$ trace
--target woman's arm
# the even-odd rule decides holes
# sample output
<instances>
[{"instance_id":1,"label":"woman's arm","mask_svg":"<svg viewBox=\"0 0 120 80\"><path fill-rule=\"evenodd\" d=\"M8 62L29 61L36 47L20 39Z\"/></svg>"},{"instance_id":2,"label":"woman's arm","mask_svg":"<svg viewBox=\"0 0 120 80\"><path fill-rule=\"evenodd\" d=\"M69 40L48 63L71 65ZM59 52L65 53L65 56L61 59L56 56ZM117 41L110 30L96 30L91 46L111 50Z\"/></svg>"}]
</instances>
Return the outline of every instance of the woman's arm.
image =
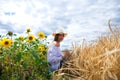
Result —
<instances>
[{"instance_id":1,"label":"woman's arm","mask_svg":"<svg viewBox=\"0 0 120 80\"><path fill-rule=\"evenodd\" d=\"M66 50L64 51L62 56L63 60L66 60L69 55L70 55L70 51L68 50Z\"/></svg>"},{"instance_id":2,"label":"woman's arm","mask_svg":"<svg viewBox=\"0 0 120 80\"><path fill-rule=\"evenodd\" d=\"M62 54L59 54L57 49L53 47L51 47L50 49L49 47L48 54L48 61L51 62L58 62L62 60Z\"/></svg>"}]
</instances>

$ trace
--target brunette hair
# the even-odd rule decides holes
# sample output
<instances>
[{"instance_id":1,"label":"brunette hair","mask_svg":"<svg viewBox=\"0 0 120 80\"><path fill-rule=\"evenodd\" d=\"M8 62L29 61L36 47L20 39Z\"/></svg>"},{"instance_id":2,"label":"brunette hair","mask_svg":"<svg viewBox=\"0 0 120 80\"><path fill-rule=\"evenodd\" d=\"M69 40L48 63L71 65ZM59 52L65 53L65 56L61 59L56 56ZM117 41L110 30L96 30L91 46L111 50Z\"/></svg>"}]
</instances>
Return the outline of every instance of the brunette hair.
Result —
<instances>
[{"instance_id":1,"label":"brunette hair","mask_svg":"<svg viewBox=\"0 0 120 80\"><path fill-rule=\"evenodd\" d=\"M61 34L56 34L54 38L54 41L58 41L58 39ZM63 35L64 37L64 34Z\"/></svg>"}]
</instances>

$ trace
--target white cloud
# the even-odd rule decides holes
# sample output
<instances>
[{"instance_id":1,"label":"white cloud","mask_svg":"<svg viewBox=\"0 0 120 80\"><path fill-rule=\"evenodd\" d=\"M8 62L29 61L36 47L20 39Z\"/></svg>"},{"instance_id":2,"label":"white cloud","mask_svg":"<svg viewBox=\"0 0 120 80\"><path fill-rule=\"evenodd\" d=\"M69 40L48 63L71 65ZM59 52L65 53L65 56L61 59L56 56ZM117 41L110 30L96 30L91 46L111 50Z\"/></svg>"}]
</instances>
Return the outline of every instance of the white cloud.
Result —
<instances>
[{"instance_id":1,"label":"white cloud","mask_svg":"<svg viewBox=\"0 0 120 80\"><path fill-rule=\"evenodd\" d=\"M64 45L61 47L66 47L67 45L71 47L71 42L74 41L80 42L83 38L86 38L88 41L91 40L95 39L99 34L105 32L107 29L107 23L108 19L113 18L115 23L119 23L117 22L120 21L119 15L120 13L120 1L118 0L94 0L59 0L61 1L55 0L19 0L21 1L15 0L0 0L0 33L3 33L7 31L8 30L12 30L19 33L20 34L22 34L24 31L26 27L31 27L33 32L33 33L37 34L37 32L41 31L45 32L48 36L48 40L52 40L53 38L50 34L56 30L57 28L61 28L65 30L68 34L68 38L67 36L62 44ZM5 27L7 28L2 28Z\"/></svg>"}]
</instances>

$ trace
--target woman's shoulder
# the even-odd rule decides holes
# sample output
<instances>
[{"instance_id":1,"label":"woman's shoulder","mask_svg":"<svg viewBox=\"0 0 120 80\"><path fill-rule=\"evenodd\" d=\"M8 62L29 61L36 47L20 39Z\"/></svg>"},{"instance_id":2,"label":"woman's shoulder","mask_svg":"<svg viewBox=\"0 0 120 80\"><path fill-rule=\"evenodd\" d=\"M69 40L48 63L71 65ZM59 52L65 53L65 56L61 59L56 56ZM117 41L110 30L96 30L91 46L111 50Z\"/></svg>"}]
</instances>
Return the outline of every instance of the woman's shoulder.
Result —
<instances>
[{"instance_id":1,"label":"woman's shoulder","mask_svg":"<svg viewBox=\"0 0 120 80\"><path fill-rule=\"evenodd\" d=\"M51 42L48 47L50 48L48 49L54 48L56 46Z\"/></svg>"},{"instance_id":2,"label":"woman's shoulder","mask_svg":"<svg viewBox=\"0 0 120 80\"><path fill-rule=\"evenodd\" d=\"M59 47L61 45L55 41L52 41L49 46L52 47Z\"/></svg>"},{"instance_id":3,"label":"woman's shoulder","mask_svg":"<svg viewBox=\"0 0 120 80\"><path fill-rule=\"evenodd\" d=\"M56 45L54 46L59 47L61 45L55 41L53 41L53 45Z\"/></svg>"},{"instance_id":4,"label":"woman's shoulder","mask_svg":"<svg viewBox=\"0 0 120 80\"><path fill-rule=\"evenodd\" d=\"M56 46L51 44L50 46L49 44L48 51L48 52L51 51L58 51L58 47L56 47Z\"/></svg>"}]
</instances>

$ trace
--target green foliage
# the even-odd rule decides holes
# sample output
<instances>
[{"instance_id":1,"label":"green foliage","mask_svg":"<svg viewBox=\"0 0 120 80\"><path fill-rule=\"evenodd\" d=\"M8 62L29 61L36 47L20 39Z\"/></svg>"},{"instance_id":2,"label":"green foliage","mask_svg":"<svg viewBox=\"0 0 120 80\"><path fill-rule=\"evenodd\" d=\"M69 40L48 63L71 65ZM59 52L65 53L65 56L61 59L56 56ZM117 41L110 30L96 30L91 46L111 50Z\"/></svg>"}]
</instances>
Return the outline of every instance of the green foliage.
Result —
<instances>
[{"instance_id":1,"label":"green foliage","mask_svg":"<svg viewBox=\"0 0 120 80\"><path fill-rule=\"evenodd\" d=\"M0 41L0 80L47 80L51 78L51 75L49 73L47 61L46 57L47 55L47 48L48 48L47 46L48 42L46 40L47 35L45 38L36 38L30 41L29 40L28 36L30 35L30 32L28 32L24 35L28 35L24 37L23 36L17 37L13 39L12 38L18 35L11 35L1 36ZM3 38L7 38L12 40L12 45L8 46L7 48L3 46L8 44L4 44L3 39Z\"/></svg>"}]
</instances>

